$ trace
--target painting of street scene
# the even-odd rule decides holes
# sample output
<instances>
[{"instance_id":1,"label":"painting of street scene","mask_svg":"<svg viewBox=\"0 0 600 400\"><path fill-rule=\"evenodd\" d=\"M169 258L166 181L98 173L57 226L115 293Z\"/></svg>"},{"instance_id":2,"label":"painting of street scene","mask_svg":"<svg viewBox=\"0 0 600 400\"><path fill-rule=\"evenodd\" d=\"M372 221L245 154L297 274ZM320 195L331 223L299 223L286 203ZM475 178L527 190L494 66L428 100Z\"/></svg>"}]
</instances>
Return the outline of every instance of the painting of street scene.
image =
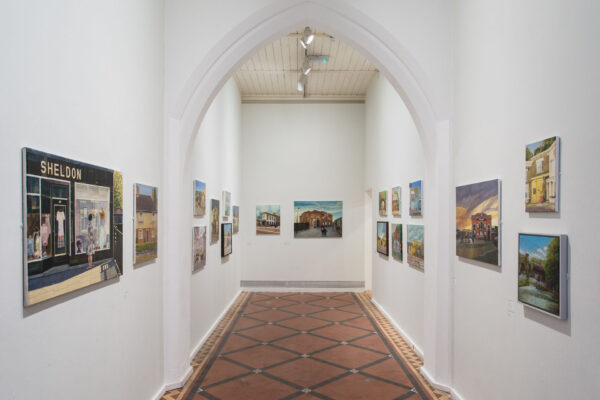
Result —
<instances>
[{"instance_id":1,"label":"painting of street scene","mask_svg":"<svg viewBox=\"0 0 600 400\"><path fill-rule=\"evenodd\" d=\"M233 214L233 233L236 234L239 232L239 206L235 206L235 204L232 208Z\"/></svg>"},{"instance_id":2,"label":"painting of street scene","mask_svg":"<svg viewBox=\"0 0 600 400\"><path fill-rule=\"evenodd\" d=\"M500 265L499 252L499 211L500 201L499 190L500 184L498 179L456 187L456 252L457 256L475 260L494 265Z\"/></svg>"},{"instance_id":3,"label":"painting of street scene","mask_svg":"<svg viewBox=\"0 0 600 400\"><path fill-rule=\"evenodd\" d=\"M232 253L232 239L233 231L231 223L223 223L221 228L221 256L226 257Z\"/></svg>"},{"instance_id":4,"label":"painting of street scene","mask_svg":"<svg viewBox=\"0 0 600 400\"><path fill-rule=\"evenodd\" d=\"M518 301L557 316L560 314L561 249L559 236L532 235L528 234L519 234L519 254Z\"/></svg>"},{"instance_id":5,"label":"painting of street scene","mask_svg":"<svg viewBox=\"0 0 600 400\"><path fill-rule=\"evenodd\" d=\"M527 212L558 212L559 174L559 137L552 137L527 145L525 150L526 168L526 176L525 199Z\"/></svg>"},{"instance_id":6,"label":"painting of street scene","mask_svg":"<svg viewBox=\"0 0 600 400\"><path fill-rule=\"evenodd\" d=\"M401 187L400 186L392 188L391 202L392 208L392 215L395 217L401 217Z\"/></svg>"},{"instance_id":7,"label":"painting of street scene","mask_svg":"<svg viewBox=\"0 0 600 400\"><path fill-rule=\"evenodd\" d=\"M256 205L256 234L267 234L280 235L280 205Z\"/></svg>"},{"instance_id":8,"label":"painting of street scene","mask_svg":"<svg viewBox=\"0 0 600 400\"><path fill-rule=\"evenodd\" d=\"M220 220L219 211L220 203L219 205L219 200L211 199L211 212L210 216L211 232L211 236L210 243L213 244L219 241L219 224Z\"/></svg>"},{"instance_id":9,"label":"painting of street scene","mask_svg":"<svg viewBox=\"0 0 600 400\"><path fill-rule=\"evenodd\" d=\"M224 206L223 213L223 219L226 221L231 214L231 192L225 191L223 191L222 194L223 208Z\"/></svg>"},{"instance_id":10,"label":"painting of street scene","mask_svg":"<svg viewBox=\"0 0 600 400\"><path fill-rule=\"evenodd\" d=\"M377 252L386 256L388 256L389 252L388 243L388 221L377 221Z\"/></svg>"},{"instance_id":11,"label":"painting of street scene","mask_svg":"<svg viewBox=\"0 0 600 400\"><path fill-rule=\"evenodd\" d=\"M157 188L141 184L135 184L135 236L136 240L135 251L135 260L134 264L145 262L157 258L158 228L157 229L158 215L158 207Z\"/></svg>"},{"instance_id":12,"label":"painting of street scene","mask_svg":"<svg viewBox=\"0 0 600 400\"><path fill-rule=\"evenodd\" d=\"M206 226L194 226L193 229L193 272L198 270L205 266L206 262Z\"/></svg>"},{"instance_id":13,"label":"painting of street scene","mask_svg":"<svg viewBox=\"0 0 600 400\"><path fill-rule=\"evenodd\" d=\"M379 215L382 216L387 216L387 190L379 192Z\"/></svg>"},{"instance_id":14,"label":"painting of street scene","mask_svg":"<svg viewBox=\"0 0 600 400\"><path fill-rule=\"evenodd\" d=\"M206 192L206 184L198 180L194 180L194 217L203 217L205 214Z\"/></svg>"},{"instance_id":15,"label":"painting of street scene","mask_svg":"<svg viewBox=\"0 0 600 400\"><path fill-rule=\"evenodd\" d=\"M337 238L342 237L342 219L343 201L294 201L294 238Z\"/></svg>"},{"instance_id":16,"label":"painting of street scene","mask_svg":"<svg viewBox=\"0 0 600 400\"><path fill-rule=\"evenodd\" d=\"M410 203L409 216L422 216L423 189L422 181L421 180L409 183L410 197Z\"/></svg>"},{"instance_id":17,"label":"painting of street scene","mask_svg":"<svg viewBox=\"0 0 600 400\"><path fill-rule=\"evenodd\" d=\"M424 270L424 225L408 225L408 235L407 243L408 253L408 264L421 270Z\"/></svg>"},{"instance_id":18,"label":"painting of street scene","mask_svg":"<svg viewBox=\"0 0 600 400\"><path fill-rule=\"evenodd\" d=\"M403 249L402 245L403 243L402 228L402 224L392 224L392 230L391 228L392 236L392 257L399 261L403 261Z\"/></svg>"}]
</instances>

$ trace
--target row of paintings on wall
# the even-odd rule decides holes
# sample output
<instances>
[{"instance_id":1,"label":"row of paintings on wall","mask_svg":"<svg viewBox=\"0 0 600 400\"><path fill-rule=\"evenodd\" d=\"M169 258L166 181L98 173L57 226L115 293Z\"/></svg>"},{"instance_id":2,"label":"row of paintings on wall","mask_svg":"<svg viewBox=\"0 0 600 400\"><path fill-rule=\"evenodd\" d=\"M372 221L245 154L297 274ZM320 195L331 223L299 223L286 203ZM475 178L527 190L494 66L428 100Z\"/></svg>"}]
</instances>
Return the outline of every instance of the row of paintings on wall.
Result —
<instances>
[{"instance_id":1,"label":"row of paintings on wall","mask_svg":"<svg viewBox=\"0 0 600 400\"><path fill-rule=\"evenodd\" d=\"M206 210L206 183L198 180L194 180L193 185L193 213L194 217L204 217ZM231 192L223 190L222 194L223 214L222 219L227 222L232 213L233 233L236 234L239 230L239 207L235 205L231 206ZM211 221L213 217L215 208L217 209L216 214L217 216L216 221L218 221L219 205L219 200L211 199ZM214 241L218 241L218 225L217 226L216 232L217 237Z\"/></svg>"},{"instance_id":2,"label":"row of paintings on wall","mask_svg":"<svg viewBox=\"0 0 600 400\"><path fill-rule=\"evenodd\" d=\"M410 197L409 208L409 215L414 217L423 215L423 184L422 179L409 184ZM401 217L402 195L401 186L391 188L391 202L392 216L397 217ZM379 215L383 217L388 216L388 190L379 191Z\"/></svg>"},{"instance_id":3,"label":"row of paintings on wall","mask_svg":"<svg viewBox=\"0 0 600 400\"><path fill-rule=\"evenodd\" d=\"M195 272L203 268L206 264L206 239L207 231L206 226L194 226L193 228L192 263L192 271ZM221 257L226 257L232 254L233 223L221 223Z\"/></svg>"},{"instance_id":4,"label":"row of paintings on wall","mask_svg":"<svg viewBox=\"0 0 600 400\"><path fill-rule=\"evenodd\" d=\"M343 234L343 201L294 201L294 238L341 238ZM281 220L280 205L256 205L256 235L280 235Z\"/></svg>"},{"instance_id":5,"label":"row of paintings on wall","mask_svg":"<svg viewBox=\"0 0 600 400\"><path fill-rule=\"evenodd\" d=\"M377 221L377 228L376 242L377 252L385 256L389 256L389 245L391 235L392 252L392 257L398 261L403 262L404 255L403 238L403 225L392 223L390 236L389 223L386 221ZM424 225L413 225L409 224L407 227L407 258L408 264L423 271L424 269Z\"/></svg>"}]
</instances>

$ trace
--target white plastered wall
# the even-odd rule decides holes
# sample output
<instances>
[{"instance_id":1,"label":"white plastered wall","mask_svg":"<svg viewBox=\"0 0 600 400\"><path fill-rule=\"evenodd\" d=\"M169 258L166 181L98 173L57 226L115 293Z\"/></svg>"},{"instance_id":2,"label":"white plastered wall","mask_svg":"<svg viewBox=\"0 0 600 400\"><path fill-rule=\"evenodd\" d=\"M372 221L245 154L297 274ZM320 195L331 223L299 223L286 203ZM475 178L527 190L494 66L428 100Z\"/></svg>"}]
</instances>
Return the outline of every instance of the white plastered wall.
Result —
<instances>
[{"instance_id":1,"label":"white plastered wall","mask_svg":"<svg viewBox=\"0 0 600 400\"><path fill-rule=\"evenodd\" d=\"M418 352L422 354L424 335L423 331L424 297L424 272L407 265L407 224L424 225L422 217L409 217L409 182L423 179L424 169L424 159L420 139L412 118L399 95L385 78L379 74L368 90L365 112L366 127L365 140L365 188L373 190L371 208L373 224L369 246L366 250L372 254L372 265L373 299L383 308L402 330L405 336L415 345ZM391 238L388 258L376 252L376 221L388 221L391 235L392 223L403 224L403 262L394 259L391 254ZM396 186L401 186L401 217L394 217L391 212L391 189ZM388 191L388 208L386 217L379 216L378 197L381 190ZM426 196L426 181L423 186Z\"/></svg>"},{"instance_id":2,"label":"white plastered wall","mask_svg":"<svg viewBox=\"0 0 600 400\"><path fill-rule=\"evenodd\" d=\"M185 254L190 256L183 258L185 266L190 272L191 280L190 306L191 318L190 357L195 352L213 325L239 291L242 240L239 233L233 235L233 253L226 258L221 258L221 240L210 245L210 213L211 199L220 200L220 222L232 223L232 215L225 221L223 217L222 189L231 192L232 200L231 205L241 205L240 167L241 115L241 98L235 82L231 78L217 96L206 115L190 150L186 172L189 184L186 190L189 200L190 225L187 229L189 239L183 247ZM206 267L192 274L192 226L207 226L207 252ZM206 212L204 217L193 217L192 207L193 191L192 181L196 179L206 183Z\"/></svg>"},{"instance_id":3,"label":"white plastered wall","mask_svg":"<svg viewBox=\"0 0 600 400\"><path fill-rule=\"evenodd\" d=\"M159 213L164 194L161 190L163 111L163 2L143 0L122 2L109 0L82 3L67 1L4 1L0 6L0 149L0 184L2 188L0 241L2 254L0 273L0 383L4 399L31 399L41 397L53 399L150 399L160 391L163 379L162 282L165 250L160 246L158 260L134 269L132 263L133 239L133 183L138 182L159 187ZM124 172L124 275L118 279L94 286L24 309L21 227L21 150L24 146ZM163 238L164 228L159 219L159 238Z\"/></svg>"},{"instance_id":4,"label":"white plastered wall","mask_svg":"<svg viewBox=\"0 0 600 400\"><path fill-rule=\"evenodd\" d=\"M364 104L243 104L242 189L241 229L243 236L244 262L242 280L299 281L363 281L363 191L360 183L363 179ZM295 200L343 200L343 237L326 239L316 238L295 239L293 228L293 204ZM257 204L279 204L281 208L281 235L256 235L255 214Z\"/></svg>"},{"instance_id":5,"label":"white plastered wall","mask_svg":"<svg viewBox=\"0 0 600 400\"><path fill-rule=\"evenodd\" d=\"M596 399L600 390L598 375L600 367L600 315L598 311L600 271L597 253L597 227L600 192L596 176L600 168L598 122L598 105L600 58L598 49L600 3L593 1L476 1L457 2L456 72L455 183L461 185L496 178L502 179L502 265L499 269L455 258L453 387L465 399ZM562 321L526 308L517 302L517 260L519 232L569 235L570 272L568 320ZM524 199L525 176L524 153L526 144L555 135L561 137L561 209L558 215L530 215L525 212Z\"/></svg>"}]
</instances>

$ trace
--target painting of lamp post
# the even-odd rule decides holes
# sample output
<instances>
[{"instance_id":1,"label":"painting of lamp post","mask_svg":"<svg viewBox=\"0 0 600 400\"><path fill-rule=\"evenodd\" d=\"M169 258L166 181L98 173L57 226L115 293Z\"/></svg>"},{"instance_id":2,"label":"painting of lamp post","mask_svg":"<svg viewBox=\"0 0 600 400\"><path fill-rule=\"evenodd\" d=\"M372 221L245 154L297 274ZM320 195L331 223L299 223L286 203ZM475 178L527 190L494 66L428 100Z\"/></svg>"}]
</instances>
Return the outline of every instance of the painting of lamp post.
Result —
<instances>
[{"instance_id":1,"label":"painting of lamp post","mask_svg":"<svg viewBox=\"0 0 600 400\"><path fill-rule=\"evenodd\" d=\"M294 201L294 238L341 238L343 226L342 221L343 201Z\"/></svg>"}]
</instances>

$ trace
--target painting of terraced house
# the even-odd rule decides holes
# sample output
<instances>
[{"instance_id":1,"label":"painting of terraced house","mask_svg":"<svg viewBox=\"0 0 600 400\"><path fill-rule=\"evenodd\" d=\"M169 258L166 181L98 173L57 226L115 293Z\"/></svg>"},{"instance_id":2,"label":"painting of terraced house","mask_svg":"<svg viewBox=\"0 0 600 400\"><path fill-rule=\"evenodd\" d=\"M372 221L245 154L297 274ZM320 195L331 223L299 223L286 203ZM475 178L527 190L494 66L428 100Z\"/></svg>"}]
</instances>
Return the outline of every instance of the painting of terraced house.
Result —
<instances>
[{"instance_id":1,"label":"painting of terraced house","mask_svg":"<svg viewBox=\"0 0 600 400\"><path fill-rule=\"evenodd\" d=\"M265 234L280 235L280 205L256 205L256 234L258 235Z\"/></svg>"},{"instance_id":2,"label":"painting of terraced house","mask_svg":"<svg viewBox=\"0 0 600 400\"><path fill-rule=\"evenodd\" d=\"M559 168L560 164L559 159L559 137L552 137L527 145L525 150L526 168L525 196L526 212L558 212L559 208Z\"/></svg>"},{"instance_id":3,"label":"painting of terraced house","mask_svg":"<svg viewBox=\"0 0 600 400\"><path fill-rule=\"evenodd\" d=\"M456 252L457 256L495 265L500 265L499 250L499 238L500 182L498 179L456 187Z\"/></svg>"}]
</instances>

